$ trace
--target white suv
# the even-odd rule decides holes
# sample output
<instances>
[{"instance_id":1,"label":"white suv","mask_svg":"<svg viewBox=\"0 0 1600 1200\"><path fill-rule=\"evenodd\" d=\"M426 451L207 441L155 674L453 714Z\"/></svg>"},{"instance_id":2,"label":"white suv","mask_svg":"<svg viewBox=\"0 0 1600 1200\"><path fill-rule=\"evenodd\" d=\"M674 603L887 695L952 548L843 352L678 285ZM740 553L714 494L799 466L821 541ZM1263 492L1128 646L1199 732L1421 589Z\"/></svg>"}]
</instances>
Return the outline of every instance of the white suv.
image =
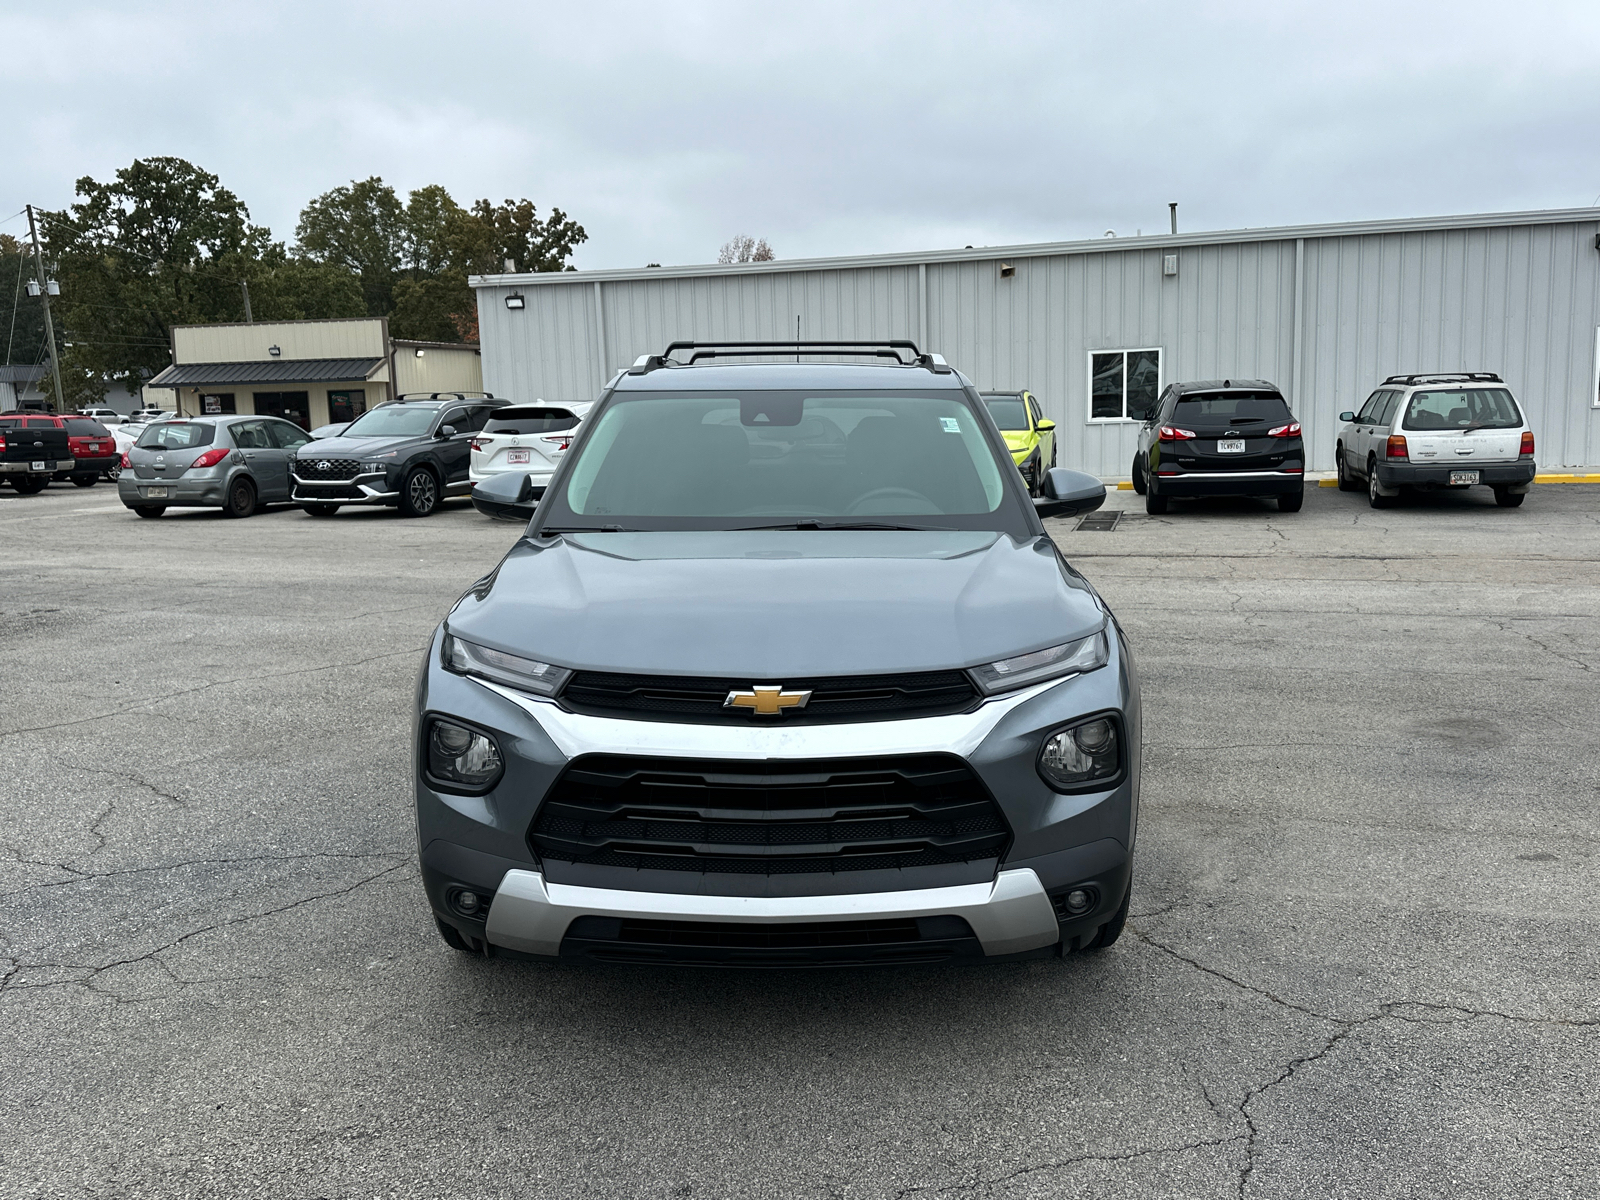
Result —
<instances>
[{"instance_id":1,"label":"white suv","mask_svg":"<svg viewBox=\"0 0 1600 1200\"><path fill-rule=\"evenodd\" d=\"M1535 478L1534 436L1523 412L1498 374L1487 372L1392 375L1366 401L1359 413L1343 412L1335 455L1340 489L1356 491L1364 480L1371 506L1387 507L1403 488L1463 488L1481 484L1492 488L1498 506L1518 507Z\"/></svg>"},{"instance_id":2,"label":"white suv","mask_svg":"<svg viewBox=\"0 0 1600 1200\"><path fill-rule=\"evenodd\" d=\"M474 484L499 474L518 472L530 475L535 499L539 497L572 441L584 414L593 406L593 402L553 405L537 404L516 404L495 410L480 433L472 438L469 475Z\"/></svg>"}]
</instances>

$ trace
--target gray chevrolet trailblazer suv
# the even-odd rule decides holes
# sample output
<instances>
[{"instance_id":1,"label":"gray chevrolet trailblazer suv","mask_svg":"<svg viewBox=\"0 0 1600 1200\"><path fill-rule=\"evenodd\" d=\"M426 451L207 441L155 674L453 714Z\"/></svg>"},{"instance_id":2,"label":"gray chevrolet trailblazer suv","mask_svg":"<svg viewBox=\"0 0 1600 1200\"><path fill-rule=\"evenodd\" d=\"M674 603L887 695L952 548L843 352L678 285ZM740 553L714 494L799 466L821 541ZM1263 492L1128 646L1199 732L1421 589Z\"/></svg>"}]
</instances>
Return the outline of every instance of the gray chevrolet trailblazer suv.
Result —
<instances>
[{"instance_id":1,"label":"gray chevrolet trailblazer suv","mask_svg":"<svg viewBox=\"0 0 1600 1200\"><path fill-rule=\"evenodd\" d=\"M497 567L462 596L433 636L418 682L413 746L421 875L442 938L460 951L613 962L780 967L1010 958L1107 947L1121 934L1128 906L1140 784L1140 690L1128 641L1097 591L1060 555L1040 519L1098 509L1106 494L1098 479L1062 469L1045 471L1039 498L1031 500L1000 432L970 380L910 343L676 343L610 381L536 507L514 476L483 483L501 499L485 511L533 518ZM878 357L879 364L726 361L775 354Z\"/></svg>"}]
</instances>

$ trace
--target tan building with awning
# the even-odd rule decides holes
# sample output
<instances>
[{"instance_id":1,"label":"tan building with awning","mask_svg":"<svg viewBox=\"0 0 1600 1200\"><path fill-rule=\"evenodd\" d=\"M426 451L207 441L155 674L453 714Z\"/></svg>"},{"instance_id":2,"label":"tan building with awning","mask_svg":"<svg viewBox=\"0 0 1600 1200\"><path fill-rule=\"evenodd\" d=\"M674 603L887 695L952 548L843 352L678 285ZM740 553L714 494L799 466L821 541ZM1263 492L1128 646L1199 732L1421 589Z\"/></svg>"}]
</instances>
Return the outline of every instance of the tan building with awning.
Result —
<instances>
[{"instance_id":1,"label":"tan building with awning","mask_svg":"<svg viewBox=\"0 0 1600 1200\"><path fill-rule=\"evenodd\" d=\"M433 343L390 338L384 318L347 319L178 326L172 330L172 365L150 380L146 392L165 388L173 398L171 407L188 416L216 413L262 414L283 417L309 430L330 423L347 421L398 395L440 392L480 392L483 386L478 344Z\"/></svg>"}]
</instances>

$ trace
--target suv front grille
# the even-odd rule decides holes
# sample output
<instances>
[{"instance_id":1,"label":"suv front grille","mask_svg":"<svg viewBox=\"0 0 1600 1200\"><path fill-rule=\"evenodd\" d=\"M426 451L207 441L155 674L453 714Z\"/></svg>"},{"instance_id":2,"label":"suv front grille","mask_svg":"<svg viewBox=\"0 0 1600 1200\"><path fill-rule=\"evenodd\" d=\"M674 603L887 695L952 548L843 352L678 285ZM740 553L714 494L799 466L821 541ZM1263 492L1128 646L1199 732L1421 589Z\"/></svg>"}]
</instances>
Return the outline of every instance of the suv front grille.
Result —
<instances>
[{"instance_id":1,"label":"suv front grille","mask_svg":"<svg viewBox=\"0 0 1600 1200\"><path fill-rule=\"evenodd\" d=\"M301 479L311 481L339 481L353 479L360 473L360 462L354 459L332 458L296 457L294 465L294 473Z\"/></svg>"},{"instance_id":2,"label":"suv front grille","mask_svg":"<svg viewBox=\"0 0 1600 1200\"><path fill-rule=\"evenodd\" d=\"M914 674L767 680L576 672L559 697L564 707L582 714L689 723L797 725L918 717L959 713L971 707L978 697L965 673L955 670ZM755 715L750 709L725 707L729 693L778 682L788 691L811 691L806 707L790 709L775 717Z\"/></svg>"},{"instance_id":3,"label":"suv front grille","mask_svg":"<svg viewBox=\"0 0 1600 1200\"><path fill-rule=\"evenodd\" d=\"M575 760L555 783L535 817L528 840L539 858L629 869L777 875L919 867L999 858L1010 838L1000 810L976 776L954 755L922 755L885 759L787 762L713 761L597 756Z\"/></svg>"}]
</instances>

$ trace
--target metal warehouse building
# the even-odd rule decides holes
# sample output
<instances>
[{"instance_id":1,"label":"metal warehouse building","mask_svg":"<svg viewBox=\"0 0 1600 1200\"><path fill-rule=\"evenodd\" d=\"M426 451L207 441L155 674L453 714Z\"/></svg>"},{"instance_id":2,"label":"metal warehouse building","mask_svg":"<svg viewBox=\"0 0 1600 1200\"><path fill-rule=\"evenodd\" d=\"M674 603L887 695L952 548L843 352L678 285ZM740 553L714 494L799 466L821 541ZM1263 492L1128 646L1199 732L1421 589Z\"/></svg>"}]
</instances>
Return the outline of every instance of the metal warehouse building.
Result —
<instances>
[{"instance_id":1,"label":"metal warehouse building","mask_svg":"<svg viewBox=\"0 0 1600 1200\"><path fill-rule=\"evenodd\" d=\"M1338 414L1359 404L1387 374L1437 370L1488 370L1500 373L1530 413L1542 467L1600 465L1600 210L1592 208L1123 238L937 252L745 264L476 277L485 388L512 399L591 400L616 370L674 340L789 339L909 338L949 360L983 389L1032 388L1059 429L1060 463L1105 476L1126 476L1134 452L1138 413L1168 381L1261 377L1278 383L1307 429L1313 469L1331 470Z\"/></svg>"}]
</instances>

